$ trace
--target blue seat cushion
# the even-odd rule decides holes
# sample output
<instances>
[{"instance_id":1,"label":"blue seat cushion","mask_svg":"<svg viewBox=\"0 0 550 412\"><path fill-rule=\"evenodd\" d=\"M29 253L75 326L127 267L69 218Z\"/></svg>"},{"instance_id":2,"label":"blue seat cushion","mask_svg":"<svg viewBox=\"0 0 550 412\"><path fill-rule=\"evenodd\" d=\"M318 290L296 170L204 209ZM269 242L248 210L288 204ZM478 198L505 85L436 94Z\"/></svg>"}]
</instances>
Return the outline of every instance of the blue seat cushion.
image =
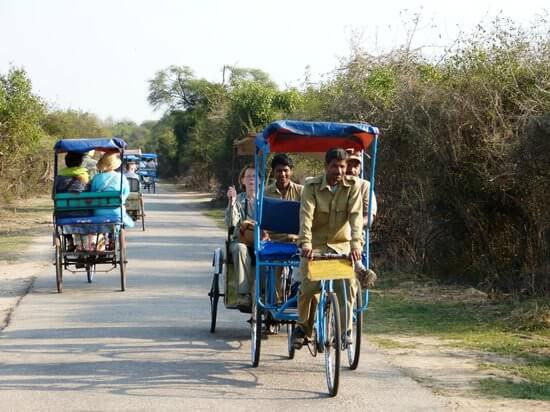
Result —
<instances>
[{"instance_id":1,"label":"blue seat cushion","mask_svg":"<svg viewBox=\"0 0 550 412\"><path fill-rule=\"evenodd\" d=\"M294 260L299 261L299 250L296 244L292 243L285 242L271 241L260 241L260 248L258 252L261 260Z\"/></svg>"}]
</instances>

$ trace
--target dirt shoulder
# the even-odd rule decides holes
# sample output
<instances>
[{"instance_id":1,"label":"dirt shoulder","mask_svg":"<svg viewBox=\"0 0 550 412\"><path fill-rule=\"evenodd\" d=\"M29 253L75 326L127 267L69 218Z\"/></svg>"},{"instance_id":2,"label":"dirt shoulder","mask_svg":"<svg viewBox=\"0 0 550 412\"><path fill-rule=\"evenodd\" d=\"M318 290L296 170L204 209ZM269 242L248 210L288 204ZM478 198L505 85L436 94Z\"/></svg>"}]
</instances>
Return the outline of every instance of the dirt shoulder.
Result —
<instances>
[{"instance_id":1,"label":"dirt shoulder","mask_svg":"<svg viewBox=\"0 0 550 412\"><path fill-rule=\"evenodd\" d=\"M533 326L524 320L531 314L533 305L525 302L495 301L479 290L461 286L442 286L430 281L391 279L371 294L371 301L366 319L366 337L388 356L391 362L410 377L439 394L449 398L458 410L491 411L515 411L519 410L546 411L550 409L550 332L542 325L527 331L525 326ZM540 322L546 322L539 308Z\"/></svg>"}]
</instances>

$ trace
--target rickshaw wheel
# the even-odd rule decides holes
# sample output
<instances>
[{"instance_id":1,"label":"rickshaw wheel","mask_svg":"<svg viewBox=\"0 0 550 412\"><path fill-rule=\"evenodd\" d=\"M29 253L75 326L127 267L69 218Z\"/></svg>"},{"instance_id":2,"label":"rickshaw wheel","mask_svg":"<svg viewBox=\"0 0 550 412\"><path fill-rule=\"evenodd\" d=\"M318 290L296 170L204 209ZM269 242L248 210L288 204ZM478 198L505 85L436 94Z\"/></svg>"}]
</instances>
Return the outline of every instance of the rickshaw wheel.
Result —
<instances>
[{"instance_id":1,"label":"rickshaw wheel","mask_svg":"<svg viewBox=\"0 0 550 412\"><path fill-rule=\"evenodd\" d=\"M253 367L257 367L259 364L260 356L261 340L262 318L262 312L261 308L257 304L254 297L253 299L252 308L251 335L251 358Z\"/></svg>"},{"instance_id":2,"label":"rickshaw wheel","mask_svg":"<svg viewBox=\"0 0 550 412\"><path fill-rule=\"evenodd\" d=\"M354 310L355 314L353 323L352 324L352 331L353 343L346 348L348 357L349 367L351 370L355 370L358 366L360 356L361 338L362 334L363 314L364 313L359 310L362 306L362 297L361 288L359 287L355 301Z\"/></svg>"},{"instance_id":3,"label":"rickshaw wheel","mask_svg":"<svg viewBox=\"0 0 550 412\"><path fill-rule=\"evenodd\" d=\"M327 295L326 305L324 309L324 342L323 342L325 358L325 369L327 386L331 397L336 396L338 392L340 363L341 345L341 336L340 319L338 299L334 292L329 292Z\"/></svg>"},{"instance_id":4,"label":"rickshaw wheel","mask_svg":"<svg viewBox=\"0 0 550 412\"><path fill-rule=\"evenodd\" d=\"M153 187L153 192L155 195L156 191L156 182L153 181L152 185Z\"/></svg>"},{"instance_id":5,"label":"rickshaw wheel","mask_svg":"<svg viewBox=\"0 0 550 412\"><path fill-rule=\"evenodd\" d=\"M55 243L55 255L56 277L56 282L58 293L62 293L63 283L62 279L63 265L62 247L60 238L56 236Z\"/></svg>"},{"instance_id":6,"label":"rickshaw wheel","mask_svg":"<svg viewBox=\"0 0 550 412\"><path fill-rule=\"evenodd\" d=\"M140 194L140 203L141 215L142 227L142 231L145 231L145 215L143 198Z\"/></svg>"},{"instance_id":7,"label":"rickshaw wheel","mask_svg":"<svg viewBox=\"0 0 550 412\"><path fill-rule=\"evenodd\" d=\"M286 325L287 331L287 341L288 357L290 360L294 358L295 354L295 349L292 340L292 334L294 330L295 326L293 323L290 323Z\"/></svg>"},{"instance_id":8,"label":"rickshaw wheel","mask_svg":"<svg viewBox=\"0 0 550 412\"><path fill-rule=\"evenodd\" d=\"M211 289L209 294L211 307L211 322L210 333L215 333L216 324L217 316L218 301L220 296L219 285L219 273L214 273Z\"/></svg>"},{"instance_id":9,"label":"rickshaw wheel","mask_svg":"<svg viewBox=\"0 0 550 412\"><path fill-rule=\"evenodd\" d=\"M95 269L95 264L89 264L86 266L87 278L88 283L92 283L93 279L95 275L96 267Z\"/></svg>"},{"instance_id":10,"label":"rickshaw wheel","mask_svg":"<svg viewBox=\"0 0 550 412\"><path fill-rule=\"evenodd\" d=\"M120 271L121 291L126 291L126 253L125 230L121 228L119 235L119 261Z\"/></svg>"}]
</instances>

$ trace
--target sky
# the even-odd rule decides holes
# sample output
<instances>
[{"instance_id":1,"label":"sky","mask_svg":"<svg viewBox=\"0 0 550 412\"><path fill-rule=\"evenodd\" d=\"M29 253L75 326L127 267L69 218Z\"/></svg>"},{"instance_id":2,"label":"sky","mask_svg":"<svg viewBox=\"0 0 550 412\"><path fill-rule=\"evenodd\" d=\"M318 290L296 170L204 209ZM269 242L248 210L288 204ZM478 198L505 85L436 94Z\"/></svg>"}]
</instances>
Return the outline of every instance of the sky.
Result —
<instances>
[{"instance_id":1,"label":"sky","mask_svg":"<svg viewBox=\"0 0 550 412\"><path fill-rule=\"evenodd\" d=\"M550 8L549 0L465 0L449 2L438 0L389 0L378 2L361 0L97 0L0 0L0 74L6 74L11 67L24 68L32 82L34 93L43 98L52 109L89 111L104 119L142 121L160 119L162 111L154 111L147 101L148 82L157 72L171 65L188 65L198 78L221 82L223 65L257 68L267 72L281 88L299 86L307 70L313 80L319 81L336 68L340 60L350 55L353 43L372 54L386 52L405 43L414 14L420 15L420 22L413 38L414 45L436 53L453 42L460 32L471 32L477 24L487 24L498 13L526 25Z\"/></svg>"}]
</instances>

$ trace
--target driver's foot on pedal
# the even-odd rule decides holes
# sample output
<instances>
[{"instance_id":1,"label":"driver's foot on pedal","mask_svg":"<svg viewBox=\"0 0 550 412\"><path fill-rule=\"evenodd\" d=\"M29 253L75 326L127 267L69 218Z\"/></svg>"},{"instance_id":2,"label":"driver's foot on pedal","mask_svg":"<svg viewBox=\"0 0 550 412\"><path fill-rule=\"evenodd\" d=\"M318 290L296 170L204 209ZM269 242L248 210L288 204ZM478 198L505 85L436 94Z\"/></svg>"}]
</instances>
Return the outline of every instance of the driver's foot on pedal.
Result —
<instances>
[{"instance_id":1,"label":"driver's foot on pedal","mask_svg":"<svg viewBox=\"0 0 550 412\"><path fill-rule=\"evenodd\" d=\"M301 349L305 342L306 338L306 334L302 327L298 326L296 326L293 331L291 338L292 338L292 343L294 348L298 350Z\"/></svg>"}]
</instances>

